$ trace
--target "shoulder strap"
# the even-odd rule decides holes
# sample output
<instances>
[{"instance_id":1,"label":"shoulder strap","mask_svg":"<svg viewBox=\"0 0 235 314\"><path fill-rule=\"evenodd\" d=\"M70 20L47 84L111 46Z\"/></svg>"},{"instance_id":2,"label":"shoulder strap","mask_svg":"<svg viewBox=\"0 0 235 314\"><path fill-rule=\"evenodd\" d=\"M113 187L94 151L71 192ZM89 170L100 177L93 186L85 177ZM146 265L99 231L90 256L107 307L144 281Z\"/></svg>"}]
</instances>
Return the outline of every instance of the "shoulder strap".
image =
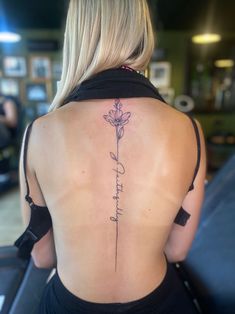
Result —
<instances>
[{"instance_id":1,"label":"shoulder strap","mask_svg":"<svg viewBox=\"0 0 235 314\"><path fill-rule=\"evenodd\" d=\"M25 179L27 189L27 193L25 197L26 200L29 204L31 210L30 215L30 220L28 226L24 232L14 243L15 246L18 247L18 255L19 257L28 259L35 243L39 241L49 230L52 226L52 222L50 214L48 208L43 206L39 206L35 204L30 196L29 184L28 184L26 167L27 157L27 151L29 138L34 120L27 126L25 133L23 151L23 163Z\"/></svg>"},{"instance_id":2,"label":"shoulder strap","mask_svg":"<svg viewBox=\"0 0 235 314\"><path fill-rule=\"evenodd\" d=\"M23 163L24 173L26 185L27 190L25 198L28 202L30 202L32 201L29 195L30 193L29 186L27 178L26 163L27 165L27 151L29 138L34 120L28 125L28 126L25 133L24 147L23 150Z\"/></svg>"},{"instance_id":3,"label":"shoulder strap","mask_svg":"<svg viewBox=\"0 0 235 314\"><path fill-rule=\"evenodd\" d=\"M189 192L190 191L194 189L194 181L198 172L200 164L201 152L200 133L199 135L199 132L198 127L194 119L190 116L188 116L190 119L193 125L196 137L197 145L197 160L196 165L192 182L189 188Z\"/></svg>"},{"instance_id":4,"label":"shoulder strap","mask_svg":"<svg viewBox=\"0 0 235 314\"><path fill-rule=\"evenodd\" d=\"M198 127L195 121L191 116L187 115L190 119L193 125L196 137L197 145L197 160L195 169L191 185L190 186L188 191L190 191L194 189L194 181L198 172L200 164L201 152L200 134L199 133ZM182 207L181 207L176 216L174 222L182 226L185 226L187 222L191 215Z\"/></svg>"}]
</instances>

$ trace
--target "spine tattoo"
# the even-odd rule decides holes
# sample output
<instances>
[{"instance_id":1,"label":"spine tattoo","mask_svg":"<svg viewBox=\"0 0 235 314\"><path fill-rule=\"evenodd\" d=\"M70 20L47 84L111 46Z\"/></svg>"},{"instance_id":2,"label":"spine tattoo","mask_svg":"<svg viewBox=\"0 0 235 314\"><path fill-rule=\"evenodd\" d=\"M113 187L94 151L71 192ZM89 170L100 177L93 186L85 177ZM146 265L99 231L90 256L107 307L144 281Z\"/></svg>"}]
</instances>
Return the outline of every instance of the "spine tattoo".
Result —
<instances>
[{"instance_id":1,"label":"spine tattoo","mask_svg":"<svg viewBox=\"0 0 235 314\"><path fill-rule=\"evenodd\" d=\"M113 198L115 201L115 214L109 219L116 224L116 231L115 254L115 272L117 271L117 267L118 245L119 221L119 216L123 214L124 209L119 207L120 192L123 192L123 184L120 182L119 177L125 174L125 169L124 164L120 162L119 157L119 143L120 139L124 136L124 127L129 121L131 114L130 112L123 113L122 109L122 105L119 99L116 99L114 105L115 110L110 110L108 114L103 116L105 120L111 124L115 128L116 134L116 154L110 151L110 156L116 163L116 168L112 170L116 173L116 192Z\"/></svg>"}]
</instances>

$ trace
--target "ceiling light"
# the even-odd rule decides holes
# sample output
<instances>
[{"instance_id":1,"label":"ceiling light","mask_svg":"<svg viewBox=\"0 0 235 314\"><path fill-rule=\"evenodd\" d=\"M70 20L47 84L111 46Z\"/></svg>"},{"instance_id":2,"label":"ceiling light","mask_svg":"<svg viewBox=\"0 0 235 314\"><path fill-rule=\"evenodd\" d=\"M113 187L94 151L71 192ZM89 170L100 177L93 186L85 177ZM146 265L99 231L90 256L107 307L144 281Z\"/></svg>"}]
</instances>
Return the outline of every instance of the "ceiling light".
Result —
<instances>
[{"instance_id":1,"label":"ceiling light","mask_svg":"<svg viewBox=\"0 0 235 314\"><path fill-rule=\"evenodd\" d=\"M221 68L233 67L234 65L234 61L231 59L219 59L221 60L216 60L215 62L215 66Z\"/></svg>"},{"instance_id":2,"label":"ceiling light","mask_svg":"<svg viewBox=\"0 0 235 314\"><path fill-rule=\"evenodd\" d=\"M0 32L0 42L6 42L10 43L17 42L21 40L21 36L19 34L11 32Z\"/></svg>"},{"instance_id":3,"label":"ceiling light","mask_svg":"<svg viewBox=\"0 0 235 314\"><path fill-rule=\"evenodd\" d=\"M221 40L221 36L218 34L208 33L204 33L206 34L199 34L192 37L192 39L193 43L198 44L208 44L217 42Z\"/></svg>"}]
</instances>

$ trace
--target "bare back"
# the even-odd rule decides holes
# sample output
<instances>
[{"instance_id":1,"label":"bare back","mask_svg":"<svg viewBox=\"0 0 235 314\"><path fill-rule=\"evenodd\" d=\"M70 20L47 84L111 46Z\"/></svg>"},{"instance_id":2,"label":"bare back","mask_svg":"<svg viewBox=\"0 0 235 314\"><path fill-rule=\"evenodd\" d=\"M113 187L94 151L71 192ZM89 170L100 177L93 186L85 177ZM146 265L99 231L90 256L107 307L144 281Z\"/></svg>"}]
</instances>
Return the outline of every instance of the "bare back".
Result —
<instances>
[{"instance_id":1,"label":"bare back","mask_svg":"<svg viewBox=\"0 0 235 314\"><path fill-rule=\"evenodd\" d=\"M134 98L130 99L121 99L123 113L130 113L124 117L123 129L117 134L117 128L103 115L109 115L111 110L116 110L114 100L95 100L70 103L36 120L34 126L39 132L31 133L38 145L29 149L32 163L44 200L37 198L36 187L31 188L35 203L46 202L52 218L57 260L57 269L62 281L71 292L83 299L95 302L111 302L120 301L124 302L140 298L146 295L159 285L166 273L166 262L164 254L164 248L173 224L174 219L187 193L192 180L196 162L197 151L195 133L190 119L170 106L152 98Z\"/></svg>"}]
</instances>

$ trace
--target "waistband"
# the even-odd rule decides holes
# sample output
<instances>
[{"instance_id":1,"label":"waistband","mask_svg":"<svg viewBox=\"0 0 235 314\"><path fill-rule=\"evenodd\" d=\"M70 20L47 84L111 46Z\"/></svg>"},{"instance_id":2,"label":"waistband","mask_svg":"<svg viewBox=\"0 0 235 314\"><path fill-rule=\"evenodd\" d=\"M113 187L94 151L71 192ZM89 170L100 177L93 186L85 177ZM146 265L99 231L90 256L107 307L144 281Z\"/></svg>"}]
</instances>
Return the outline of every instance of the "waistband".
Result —
<instances>
[{"instance_id":1,"label":"waistband","mask_svg":"<svg viewBox=\"0 0 235 314\"><path fill-rule=\"evenodd\" d=\"M151 292L147 295L140 299L128 302L120 303L100 303L87 301L76 296L67 289L63 284L57 272L55 274L51 280L53 281L54 291L56 298L59 302L61 306L65 308L70 313L75 313L79 310L84 313L88 313L90 314L94 313L98 314L105 313L147 313L148 309L152 311L153 309L156 310L166 303L168 298L177 287L177 280L175 272L172 265L167 262L167 268L166 273L161 283Z\"/></svg>"}]
</instances>

